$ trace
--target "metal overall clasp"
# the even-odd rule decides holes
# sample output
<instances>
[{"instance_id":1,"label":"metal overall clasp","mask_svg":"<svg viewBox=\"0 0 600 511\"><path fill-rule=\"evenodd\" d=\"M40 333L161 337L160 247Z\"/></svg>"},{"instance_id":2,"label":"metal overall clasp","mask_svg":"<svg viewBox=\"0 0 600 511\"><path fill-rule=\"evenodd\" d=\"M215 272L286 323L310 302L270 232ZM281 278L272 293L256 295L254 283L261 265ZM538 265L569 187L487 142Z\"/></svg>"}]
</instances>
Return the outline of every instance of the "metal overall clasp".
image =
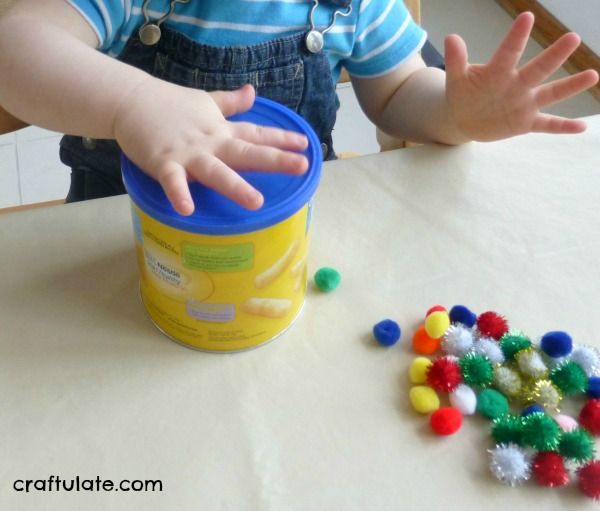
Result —
<instances>
[{"instance_id":1,"label":"metal overall clasp","mask_svg":"<svg viewBox=\"0 0 600 511\"><path fill-rule=\"evenodd\" d=\"M161 37L161 30L160 25L174 12L175 6L178 3L184 4L189 3L190 0L171 0L169 10L166 14L156 21L151 21L148 12L151 0L145 0L142 7L142 13L144 17L144 24L139 28L138 33L140 40L144 45L151 46L157 44Z\"/></svg>"},{"instance_id":2,"label":"metal overall clasp","mask_svg":"<svg viewBox=\"0 0 600 511\"><path fill-rule=\"evenodd\" d=\"M330 23L326 28L321 31L316 29L314 21L314 13L319 5L319 0L313 0L313 4L309 16L309 30L305 38L305 44L307 49L312 53L318 53L324 48L324 39L323 35L333 28L335 24L337 16L345 17L351 14L352 10L351 4L348 5L346 11L339 9L335 10Z\"/></svg>"}]
</instances>

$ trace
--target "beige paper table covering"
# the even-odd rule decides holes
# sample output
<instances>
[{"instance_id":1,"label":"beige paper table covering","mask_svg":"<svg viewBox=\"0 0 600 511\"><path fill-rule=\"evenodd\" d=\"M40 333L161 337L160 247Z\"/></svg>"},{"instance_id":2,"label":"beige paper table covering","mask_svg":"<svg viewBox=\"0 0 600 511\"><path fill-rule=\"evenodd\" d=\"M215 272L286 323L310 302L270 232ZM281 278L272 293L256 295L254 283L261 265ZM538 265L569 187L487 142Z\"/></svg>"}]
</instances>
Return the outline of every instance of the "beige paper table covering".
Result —
<instances>
[{"instance_id":1,"label":"beige paper table covering","mask_svg":"<svg viewBox=\"0 0 600 511\"><path fill-rule=\"evenodd\" d=\"M598 322L600 307L600 116L589 118L589 131L576 137L532 135L492 144L475 143L456 148L423 147L328 163L316 197L310 263L311 273L323 264L338 268L344 278L340 289L328 295L309 290L303 314L291 330L269 345L242 354L218 355L192 351L168 340L151 325L140 303L127 197L0 215L0 509L15 510L269 510L284 511L436 509L531 511L532 506L546 510L598 508L573 486L556 491L538 487L508 488L495 481L487 470L488 421L471 416L457 435L442 439L430 434L426 418L413 412L408 401L411 333L430 305L464 303L478 311L493 309L505 314L513 325L536 337L554 328L570 331L576 342L600 345ZM46 479L53 474L65 479L161 479L163 493L88 492L18 493L12 487L16 479ZM396 318L403 329L402 343L389 349L377 347L369 336L373 324L386 317Z\"/></svg>"}]
</instances>

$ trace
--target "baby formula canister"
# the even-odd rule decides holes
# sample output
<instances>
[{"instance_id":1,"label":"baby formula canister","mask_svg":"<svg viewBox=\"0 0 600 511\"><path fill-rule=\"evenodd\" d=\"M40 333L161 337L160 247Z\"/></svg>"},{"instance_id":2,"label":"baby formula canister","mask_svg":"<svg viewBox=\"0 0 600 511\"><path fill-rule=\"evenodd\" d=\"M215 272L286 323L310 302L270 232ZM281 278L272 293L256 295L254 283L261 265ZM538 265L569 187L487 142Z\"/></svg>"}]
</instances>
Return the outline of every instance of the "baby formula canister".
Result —
<instances>
[{"instance_id":1,"label":"baby formula canister","mask_svg":"<svg viewBox=\"0 0 600 511\"><path fill-rule=\"evenodd\" d=\"M251 171L242 173L243 177L264 195L264 206L256 211L249 211L198 183L189 183L196 210L190 217L180 216L171 206L158 182L145 174L123 154L122 159L123 180L130 197L142 301L151 319L158 328L172 339L193 348L209 351L228 352L249 349L270 341L288 328L299 314L305 299L307 278L306 262L310 236L311 202L319 181L322 162L321 145L310 126L296 113L270 100L257 98L252 110L232 117L231 121L245 121L265 126L277 127L305 134L310 142L305 152L309 162L309 170L301 176Z\"/></svg>"}]
</instances>

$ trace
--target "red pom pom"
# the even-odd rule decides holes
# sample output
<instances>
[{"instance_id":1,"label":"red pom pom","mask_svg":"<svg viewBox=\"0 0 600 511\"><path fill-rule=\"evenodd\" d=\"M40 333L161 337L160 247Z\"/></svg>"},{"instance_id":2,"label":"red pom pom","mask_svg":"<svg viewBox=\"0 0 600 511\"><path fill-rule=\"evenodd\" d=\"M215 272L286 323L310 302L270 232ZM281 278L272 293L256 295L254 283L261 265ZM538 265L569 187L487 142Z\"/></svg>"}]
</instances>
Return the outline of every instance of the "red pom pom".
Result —
<instances>
[{"instance_id":1,"label":"red pom pom","mask_svg":"<svg viewBox=\"0 0 600 511\"><path fill-rule=\"evenodd\" d=\"M493 338L499 340L504 334L508 332L508 323L504 317L492 311L488 311L479 315L477 319L477 328L484 336Z\"/></svg>"},{"instance_id":2,"label":"red pom pom","mask_svg":"<svg viewBox=\"0 0 600 511\"><path fill-rule=\"evenodd\" d=\"M539 452L535 457L532 464L533 474L537 482L541 485L551 487L558 487L566 485L569 481L569 476L564 464L563 458L557 452Z\"/></svg>"},{"instance_id":3,"label":"red pom pom","mask_svg":"<svg viewBox=\"0 0 600 511\"><path fill-rule=\"evenodd\" d=\"M462 415L458 409L451 407L442 407L433 413L430 418L430 426L435 433L439 435L450 435L456 433L460 428L462 424Z\"/></svg>"},{"instance_id":4,"label":"red pom pom","mask_svg":"<svg viewBox=\"0 0 600 511\"><path fill-rule=\"evenodd\" d=\"M438 311L442 311L447 312L446 308L441 305L435 305L428 310L425 316L426 317L430 315L432 313Z\"/></svg>"},{"instance_id":5,"label":"red pom pom","mask_svg":"<svg viewBox=\"0 0 600 511\"><path fill-rule=\"evenodd\" d=\"M581 426L585 427L588 431L594 435L600 435L600 399L590 399L584 406L580 412L579 421Z\"/></svg>"},{"instance_id":6,"label":"red pom pom","mask_svg":"<svg viewBox=\"0 0 600 511\"><path fill-rule=\"evenodd\" d=\"M446 357L441 357L434 361L428 368L426 378L427 376L427 383L436 390L443 392L452 392L462 382L462 376L459 364L456 362Z\"/></svg>"},{"instance_id":7,"label":"red pom pom","mask_svg":"<svg viewBox=\"0 0 600 511\"><path fill-rule=\"evenodd\" d=\"M594 460L581 467L578 471L579 483L579 487L582 493L589 497L600 500L600 461Z\"/></svg>"}]
</instances>

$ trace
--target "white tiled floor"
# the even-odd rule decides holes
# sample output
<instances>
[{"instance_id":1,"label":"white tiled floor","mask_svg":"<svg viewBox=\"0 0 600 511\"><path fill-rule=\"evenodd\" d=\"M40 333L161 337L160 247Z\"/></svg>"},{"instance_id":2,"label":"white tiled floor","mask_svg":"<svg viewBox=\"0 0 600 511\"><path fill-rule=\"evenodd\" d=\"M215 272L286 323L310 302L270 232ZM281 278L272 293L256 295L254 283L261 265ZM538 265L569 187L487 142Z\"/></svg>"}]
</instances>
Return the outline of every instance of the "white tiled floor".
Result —
<instances>
[{"instance_id":1,"label":"white tiled floor","mask_svg":"<svg viewBox=\"0 0 600 511\"><path fill-rule=\"evenodd\" d=\"M4 207L65 198L69 185L69 170L58 159L58 145L60 134L38 128L31 127L12 134L0 136L0 207ZM454 32L461 34L468 44L471 62L486 62L510 25L511 17L494 0L452 0L453 7L449 9L447 0L423 0L422 5L422 22L433 44L439 49L443 48L444 35ZM375 128L362 113L349 84L341 84L338 89L341 105L334 134L334 144L337 152L351 151L366 154L379 151L375 136ZM555 114L577 117L600 113L600 103L587 93L547 110ZM532 40L527 49L525 57L530 58L542 49ZM557 76L564 76L566 72L559 72Z\"/></svg>"}]
</instances>

